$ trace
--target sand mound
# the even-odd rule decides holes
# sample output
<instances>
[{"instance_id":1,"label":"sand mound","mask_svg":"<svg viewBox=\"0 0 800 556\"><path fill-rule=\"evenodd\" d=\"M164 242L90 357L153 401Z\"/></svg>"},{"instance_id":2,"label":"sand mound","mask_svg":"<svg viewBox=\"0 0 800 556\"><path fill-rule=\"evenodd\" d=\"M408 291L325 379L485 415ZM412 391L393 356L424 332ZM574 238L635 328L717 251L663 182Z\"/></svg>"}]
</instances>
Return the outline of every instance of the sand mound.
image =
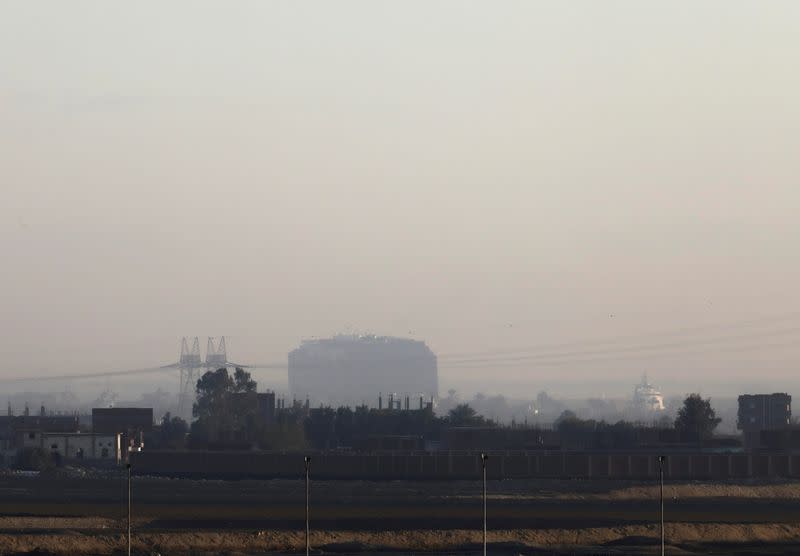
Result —
<instances>
[{"instance_id":1,"label":"sand mound","mask_svg":"<svg viewBox=\"0 0 800 556\"><path fill-rule=\"evenodd\" d=\"M192 552L254 552L300 550L304 545L304 534L293 531L216 532L208 531L183 531L173 532L136 534L133 545L140 552L153 553L186 554ZM340 551L393 549L442 551L474 546L481 542L481 531L450 530L452 531L340 532L312 532L311 545ZM564 529L490 531L489 539L494 545L541 547L598 546L626 545L643 546L655 544L659 536L658 526L630 526L572 530ZM800 540L800 524L702 524L674 523L666 525L666 533L669 543L785 543ZM110 554L124 546L124 539L121 535L87 534L65 531L60 533L0 535L0 553L30 552L36 549L61 555Z\"/></svg>"}]
</instances>

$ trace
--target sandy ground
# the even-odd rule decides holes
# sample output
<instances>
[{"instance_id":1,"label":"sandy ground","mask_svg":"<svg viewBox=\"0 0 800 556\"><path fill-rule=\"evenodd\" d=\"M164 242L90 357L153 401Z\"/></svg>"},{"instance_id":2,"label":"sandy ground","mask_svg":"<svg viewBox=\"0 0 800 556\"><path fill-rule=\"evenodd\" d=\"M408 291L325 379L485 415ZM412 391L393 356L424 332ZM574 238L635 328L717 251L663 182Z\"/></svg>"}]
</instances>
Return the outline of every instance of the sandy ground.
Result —
<instances>
[{"instance_id":1,"label":"sandy ground","mask_svg":"<svg viewBox=\"0 0 800 556\"><path fill-rule=\"evenodd\" d=\"M133 533L133 546L136 552L148 554L188 554L199 553L214 554L283 552L298 551L304 548L304 534L296 531L236 531L214 532L181 531ZM635 540L636 552L651 553L656 546L659 533L657 526L623 526L611 528L591 528L579 530L552 529L542 530L503 530L490 532L489 537L495 552L505 551L501 543L509 543L519 553L521 544L533 548L549 548L567 553L576 551L578 547L594 548L605 553L614 553L612 547L625 551L625 542ZM312 533L311 542L316 551L340 552L404 550L409 551L472 551L481 541L481 533L477 531L456 530L446 531L413 531L372 532L346 531ZM800 525L744 524L729 525L673 523L666 526L666 533L671 553L693 554L695 549L705 553L704 547L729 544L795 543L800 536ZM120 534L69 531L60 533L51 532L38 534L24 533L0 535L0 553L6 554L31 552L35 550L61 555L111 554L124 548L126 538ZM642 544L642 538L650 541Z\"/></svg>"},{"instance_id":2,"label":"sandy ground","mask_svg":"<svg viewBox=\"0 0 800 556\"><path fill-rule=\"evenodd\" d=\"M300 481L196 481L155 478L136 478L134 496L133 546L138 554L254 554L299 551L304 548L304 483ZM493 553L535 554L655 554L659 537L658 485L599 481L526 481L492 481L489 486L490 538ZM480 487L473 482L389 482L331 481L312 483L312 546L325 552L440 551L476 554L481 540ZM753 483L679 483L666 485L666 534L670 554L763 554L800 553L800 482ZM36 478L0 477L0 554L104 555L121 553L124 543L122 482L117 478Z\"/></svg>"},{"instance_id":3,"label":"sandy ground","mask_svg":"<svg viewBox=\"0 0 800 556\"><path fill-rule=\"evenodd\" d=\"M741 484L726 484L692 483L690 484L667 484L664 491L666 497L683 499L718 498L800 500L800 483L762 484L745 485ZM631 486L602 492L559 491L537 490L533 492L498 494L489 495L489 498L500 499L527 499L594 500L655 500L659 498L659 486ZM475 498L479 495L473 494L466 498Z\"/></svg>"}]
</instances>

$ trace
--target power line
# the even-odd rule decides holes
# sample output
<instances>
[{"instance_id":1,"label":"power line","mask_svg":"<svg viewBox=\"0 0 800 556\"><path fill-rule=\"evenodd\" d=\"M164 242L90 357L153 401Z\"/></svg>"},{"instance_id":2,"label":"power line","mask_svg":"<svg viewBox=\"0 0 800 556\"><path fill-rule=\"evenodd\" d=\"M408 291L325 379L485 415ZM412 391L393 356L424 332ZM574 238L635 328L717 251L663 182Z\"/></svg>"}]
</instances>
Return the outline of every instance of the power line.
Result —
<instances>
[{"instance_id":1,"label":"power line","mask_svg":"<svg viewBox=\"0 0 800 556\"><path fill-rule=\"evenodd\" d=\"M580 341L573 341L557 343L531 345L505 349L474 352L447 353L439 355L439 359L444 359L466 357L488 357L496 354L507 355L532 351L577 347L582 346L599 346L609 344L619 344L634 340L645 340L658 337L672 337L717 330L747 328L758 327L762 325L772 325L791 320L800 319L800 312L789 312L784 314L773 315L757 319L751 319L739 321L673 328L646 333L607 337Z\"/></svg>"},{"instance_id":2,"label":"power line","mask_svg":"<svg viewBox=\"0 0 800 556\"><path fill-rule=\"evenodd\" d=\"M663 357L682 354L707 353L707 350L692 350L691 347L716 346L715 351L731 352L778 347L796 347L797 342L759 344L751 346L740 344L762 338L770 338L800 333L800 326L756 333L723 335L709 338L686 339L677 341L624 345L631 340L664 337L677 337L716 330L751 328L774 325L800 317L800 312L791 312L778 315L729 323L720 323L666 330L652 333L610 337L592 340L528 346L523 348L449 354L442 355L437 358L442 368L450 368L484 366L517 367L525 363L555 365ZM73 380L149 374L173 370L177 365L116 371L69 374L65 375L16 377L0 380L6 383L16 382ZM267 370L286 370L288 365L286 361L253 364L249 368ZM395 357L393 361L404 362L418 358L412 357ZM588 348L595 345L598 349L578 349L559 351L549 351L564 348ZM737 342L736 346L725 346L730 342Z\"/></svg>"},{"instance_id":3,"label":"power line","mask_svg":"<svg viewBox=\"0 0 800 556\"><path fill-rule=\"evenodd\" d=\"M574 365L584 363L637 360L651 360L659 358L675 357L689 355L700 355L709 353L708 349L689 349L689 350L666 352L667 353L614 355L602 357L588 357L558 358L547 360L537 360L533 362L538 366L555 366ZM776 349L790 347L796 348L800 347L797 341L788 341L784 342L760 343L752 345L724 346L713 353L734 353L768 349ZM440 366L441 369L456 368L485 368L488 363L481 361L468 361L460 363L450 363L446 362ZM491 362L491 367L517 368L527 361L509 360L496 360Z\"/></svg>"},{"instance_id":4,"label":"power line","mask_svg":"<svg viewBox=\"0 0 800 556\"><path fill-rule=\"evenodd\" d=\"M40 376L42 375L23 377L19 377L0 379L0 382L14 382L37 381L68 380L79 379L102 378L112 376L122 376L144 374L149 374L159 372L168 372L172 370L164 367L147 368L127 370L89 373L81 373L64 375Z\"/></svg>"},{"instance_id":5,"label":"power line","mask_svg":"<svg viewBox=\"0 0 800 556\"><path fill-rule=\"evenodd\" d=\"M653 351L660 351L689 346L706 346L718 344L724 344L731 341L744 341L762 338L768 338L791 335L800 333L800 326L758 334L743 334L722 336L693 340L689 339L680 341L645 344L634 346L622 346L613 348L565 351L515 355L498 352L495 356L487 357L440 358L440 360L449 364L468 363L492 363L502 361L518 361L518 362L556 359L609 354L618 354Z\"/></svg>"}]
</instances>

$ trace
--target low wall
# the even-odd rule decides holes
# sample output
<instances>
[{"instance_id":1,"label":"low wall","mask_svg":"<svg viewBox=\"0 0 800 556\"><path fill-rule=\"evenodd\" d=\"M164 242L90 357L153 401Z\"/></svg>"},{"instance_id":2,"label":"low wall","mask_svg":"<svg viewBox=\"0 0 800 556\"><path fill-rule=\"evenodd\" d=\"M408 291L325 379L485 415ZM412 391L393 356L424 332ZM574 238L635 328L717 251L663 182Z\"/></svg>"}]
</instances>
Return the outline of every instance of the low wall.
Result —
<instances>
[{"instance_id":1,"label":"low wall","mask_svg":"<svg viewBox=\"0 0 800 556\"><path fill-rule=\"evenodd\" d=\"M399 480L471 479L481 475L480 454L441 452L436 453L352 454L312 454L312 473L315 478L326 479ZM490 478L561 478L656 479L659 473L658 455L614 453L578 453L570 452L530 453L511 452L489 455L487 473ZM200 477L250 478L296 478L304 474L304 453L186 451L182 452L144 451L130 454L134 474ZM664 465L665 477L669 479L700 480L718 480L744 478L800 477L800 455L782 454L722 454L682 453L668 456Z\"/></svg>"}]
</instances>

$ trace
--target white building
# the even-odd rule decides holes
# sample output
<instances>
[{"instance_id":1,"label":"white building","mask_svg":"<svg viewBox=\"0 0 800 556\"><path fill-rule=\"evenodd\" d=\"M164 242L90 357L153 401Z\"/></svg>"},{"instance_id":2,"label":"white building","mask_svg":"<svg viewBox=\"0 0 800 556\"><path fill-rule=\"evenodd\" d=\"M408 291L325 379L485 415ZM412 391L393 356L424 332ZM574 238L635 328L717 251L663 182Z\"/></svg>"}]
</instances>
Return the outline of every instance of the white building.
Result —
<instances>
[{"instance_id":1,"label":"white building","mask_svg":"<svg viewBox=\"0 0 800 556\"><path fill-rule=\"evenodd\" d=\"M68 460L118 460L120 449L117 435L85 433L40 432L42 431L22 431L22 448L29 448L38 447L52 454Z\"/></svg>"}]
</instances>

